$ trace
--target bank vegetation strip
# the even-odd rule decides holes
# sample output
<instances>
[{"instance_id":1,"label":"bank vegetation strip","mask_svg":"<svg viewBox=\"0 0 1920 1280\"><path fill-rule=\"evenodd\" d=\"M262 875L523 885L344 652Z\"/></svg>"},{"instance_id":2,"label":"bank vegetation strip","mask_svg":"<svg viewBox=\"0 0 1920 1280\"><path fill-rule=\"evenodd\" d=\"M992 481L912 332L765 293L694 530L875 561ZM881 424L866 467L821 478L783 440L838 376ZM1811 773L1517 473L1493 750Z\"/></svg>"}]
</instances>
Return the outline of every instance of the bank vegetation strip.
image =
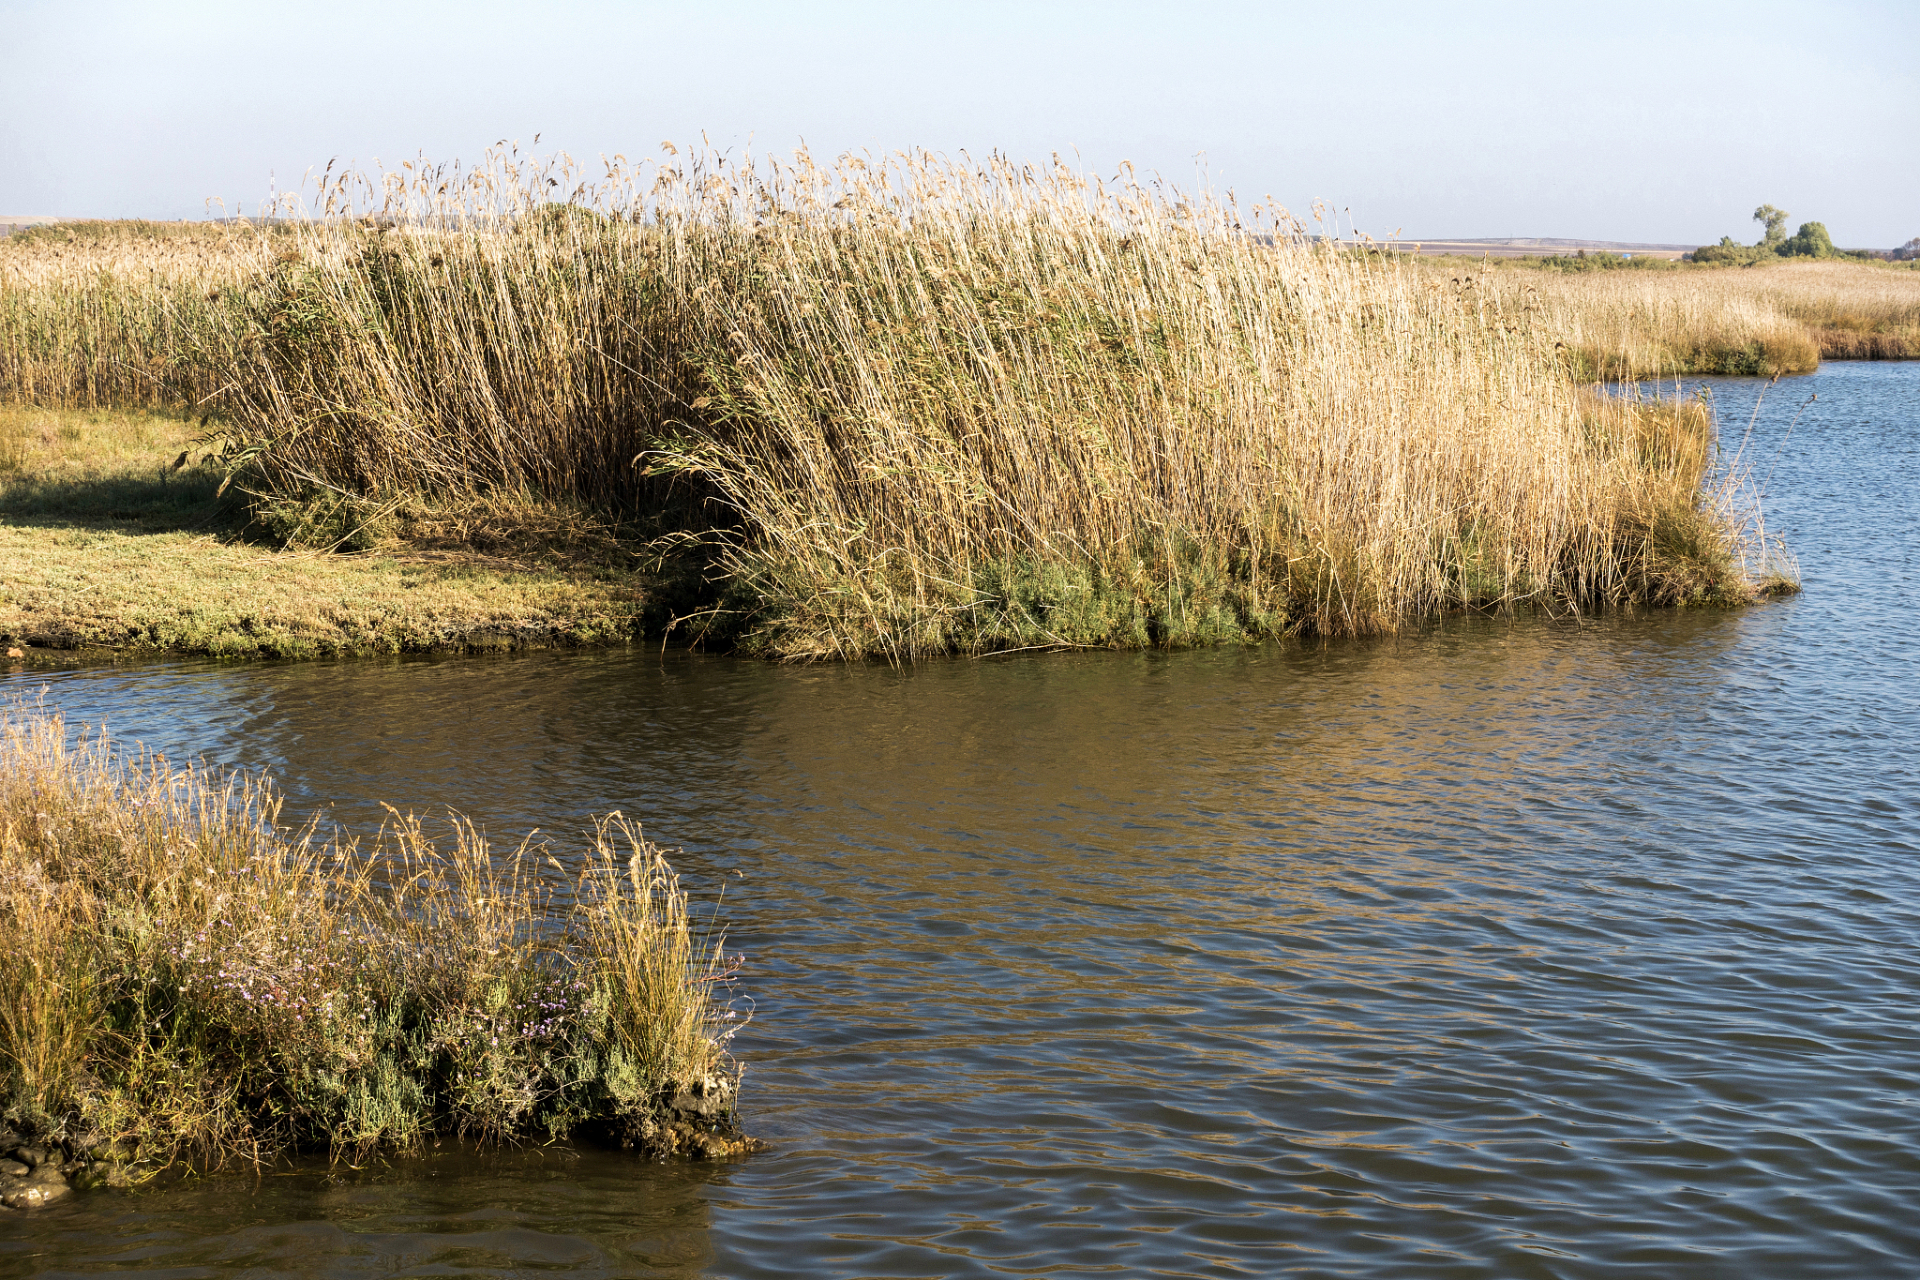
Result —
<instances>
[{"instance_id":1,"label":"bank vegetation strip","mask_svg":"<svg viewBox=\"0 0 1920 1280\"><path fill-rule=\"evenodd\" d=\"M1555 333L1570 367L1582 378L1660 380L1688 374L1785 375L1811 372L1821 360L1920 359L1920 271L1915 264L1832 260L1784 261L1748 267L1659 264L1639 268L1585 271L1542 265L1453 260L1418 264L1427 271L1448 278L1473 278L1481 287L1524 295L1541 311L1541 323Z\"/></svg>"},{"instance_id":2,"label":"bank vegetation strip","mask_svg":"<svg viewBox=\"0 0 1920 1280\"><path fill-rule=\"evenodd\" d=\"M1669 372L1681 328L1711 314L1764 353L1776 348L1723 298L1586 304L1559 283L1483 278L1316 244L1281 211L1182 197L1145 182L915 156L747 163L668 151L658 163L611 161L588 182L566 161L493 154L480 166L347 175L320 188L310 217L243 229L54 228L0 245L0 387L42 406L145 405L209 414L202 443L252 529L291 545L361 551L401 548L421 525L456 526L472 511L570 510L619 528L632 567L649 573L649 608L628 625L785 658L893 658L1045 646L1191 644L1292 633L1388 632L1447 609L1742 600L1789 581L1792 571L1760 531L1734 448L1721 453L1705 408L1604 398L1580 387L1583 372Z\"/></svg>"},{"instance_id":3,"label":"bank vegetation strip","mask_svg":"<svg viewBox=\"0 0 1920 1280\"><path fill-rule=\"evenodd\" d=\"M616 813L595 826L579 874L568 874L538 845L496 851L471 823L450 817L439 840L420 819L399 813L367 844L281 824L281 799L263 780L115 752L104 736L74 735L58 716L20 701L0 706L0 925L8 941L0 973L0 1102L8 1135L0 1155L23 1166L0 1171L0 1197L36 1203L75 1183L135 1181L169 1167L269 1162L301 1149L354 1157L454 1134L479 1141L542 1142L589 1136L654 1152L721 1158L748 1149L735 1124L736 1073L723 1050L735 1021L726 990L734 963L717 932L700 927L664 853Z\"/></svg>"},{"instance_id":4,"label":"bank vegetation strip","mask_svg":"<svg viewBox=\"0 0 1920 1280\"><path fill-rule=\"evenodd\" d=\"M618 643L642 631L649 584L637 557L608 524L568 504L470 503L453 516L418 503L389 508L381 518L404 536L373 539L327 523L323 507L256 504L252 511L217 494L224 475L208 461L197 420L168 410L0 407L0 639L25 654L44 650L189 651L224 657L312 657L424 650L481 650Z\"/></svg>"}]
</instances>

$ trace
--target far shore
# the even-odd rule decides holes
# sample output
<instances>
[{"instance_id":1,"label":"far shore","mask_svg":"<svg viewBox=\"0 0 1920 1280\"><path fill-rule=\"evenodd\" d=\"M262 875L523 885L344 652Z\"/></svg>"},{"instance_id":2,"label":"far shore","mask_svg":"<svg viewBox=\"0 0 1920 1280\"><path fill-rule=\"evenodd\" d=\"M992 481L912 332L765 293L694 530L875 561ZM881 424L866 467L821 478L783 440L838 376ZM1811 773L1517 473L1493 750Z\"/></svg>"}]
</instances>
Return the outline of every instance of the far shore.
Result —
<instances>
[{"instance_id":1,"label":"far shore","mask_svg":"<svg viewBox=\"0 0 1920 1280\"><path fill-rule=\"evenodd\" d=\"M1678 260L1698 247L1693 245L1633 243L1589 240L1538 238L1507 238L1503 239L1439 239L1396 242L1392 247L1425 255L1515 257L1569 256L1581 253L1608 252L1625 256Z\"/></svg>"}]
</instances>

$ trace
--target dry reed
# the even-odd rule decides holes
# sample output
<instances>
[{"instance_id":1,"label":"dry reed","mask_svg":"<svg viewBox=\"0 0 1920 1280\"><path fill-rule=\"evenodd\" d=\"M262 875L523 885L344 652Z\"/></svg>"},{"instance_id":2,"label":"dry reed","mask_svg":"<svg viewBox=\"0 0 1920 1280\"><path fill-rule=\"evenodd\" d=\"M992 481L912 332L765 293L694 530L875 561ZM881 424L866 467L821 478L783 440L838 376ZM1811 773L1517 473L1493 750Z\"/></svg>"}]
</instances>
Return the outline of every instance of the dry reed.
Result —
<instances>
[{"instance_id":1,"label":"dry reed","mask_svg":"<svg viewBox=\"0 0 1920 1280\"><path fill-rule=\"evenodd\" d=\"M1823 359L1920 358L1920 271L1875 263L1806 260L1758 266L1568 273L1497 268L1473 273L1483 286L1533 303L1581 376L1613 379L1669 377L1687 373L1773 376L1809 372ZM1462 263L1423 267L1432 275L1448 279L1463 274Z\"/></svg>"},{"instance_id":2,"label":"dry reed","mask_svg":"<svg viewBox=\"0 0 1920 1280\"><path fill-rule=\"evenodd\" d=\"M60 406L199 406L219 392L221 370L204 359L206 338L215 330L218 311L271 258L273 236L245 224L106 224L47 226L0 241L0 391L15 399Z\"/></svg>"},{"instance_id":3,"label":"dry reed","mask_svg":"<svg viewBox=\"0 0 1920 1280\"><path fill-rule=\"evenodd\" d=\"M1365 262L1311 243L1283 213L1173 195L1125 175L1111 186L1067 172L909 156L759 163L671 154L655 165L611 161L590 185L563 159L537 165L503 154L472 172L420 166L323 185L313 220L257 241L239 287L219 285L211 261L185 286L153 284L143 315L217 294L162 382L210 396L227 417L230 463L279 496L533 493L649 512L677 546L697 546L710 584L690 627L785 657L894 657L1036 645L1188 643L1286 632L1377 633L1443 609L1543 602L1561 608L1676 595L1673 582L1713 579L1713 599L1742 596L1738 530L1721 523L1706 550L1716 569L1644 554L1658 501L1704 511L1710 458L1687 477L1651 470L1637 436L1579 394L1535 298L1448 283L1396 262ZM18 372L42 356L17 356L13 387L102 387L114 379ZM47 288L0 293L16 332Z\"/></svg>"}]
</instances>

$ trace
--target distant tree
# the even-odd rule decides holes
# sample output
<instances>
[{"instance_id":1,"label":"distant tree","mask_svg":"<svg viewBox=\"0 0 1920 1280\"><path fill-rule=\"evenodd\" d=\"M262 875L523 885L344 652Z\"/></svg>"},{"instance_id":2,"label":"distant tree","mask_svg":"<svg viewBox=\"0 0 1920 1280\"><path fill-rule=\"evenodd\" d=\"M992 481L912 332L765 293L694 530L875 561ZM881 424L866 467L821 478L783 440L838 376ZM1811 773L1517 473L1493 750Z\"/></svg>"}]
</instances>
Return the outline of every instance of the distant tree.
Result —
<instances>
[{"instance_id":1,"label":"distant tree","mask_svg":"<svg viewBox=\"0 0 1920 1280\"><path fill-rule=\"evenodd\" d=\"M1778 252L1785 256L1828 258L1838 255L1827 230L1821 222L1802 223L1794 236L1783 241L1779 246Z\"/></svg>"},{"instance_id":2,"label":"distant tree","mask_svg":"<svg viewBox=\"0 0 1920 1280\"><path fill-rule=\"evenodd\" d=\"M1763 204L1754 211L1753 219L1763 224L1765 229L1763 239L1760 244L1766 247L1777 247L1784 238L1784 225L1790 214L1769 204Z\"/></svg>"},{"instance_id":3,"label":"distant tree","mask_svg":"<svg viewBox=\"0 0 1920 1280\"><path fill-rule=\"evenodd\" d=\"M1915 237L1893 251L1892 256L1895 260L1909 260L1920 259L1920 237Z\"/></svg>"}]
</instances>

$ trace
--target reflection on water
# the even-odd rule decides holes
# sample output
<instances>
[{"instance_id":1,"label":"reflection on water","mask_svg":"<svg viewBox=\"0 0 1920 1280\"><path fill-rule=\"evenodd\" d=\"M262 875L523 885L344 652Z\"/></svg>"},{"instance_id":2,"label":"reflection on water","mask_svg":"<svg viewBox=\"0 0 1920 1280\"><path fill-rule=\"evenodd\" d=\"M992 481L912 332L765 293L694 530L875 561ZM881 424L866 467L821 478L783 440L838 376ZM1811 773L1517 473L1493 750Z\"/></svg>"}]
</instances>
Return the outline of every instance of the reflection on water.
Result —
<instances>
[{"instance_id":1,"label":"reflection on water","mask_svg":"<svg viewBox=\"0 0 1920 1280\"><path fill-rule=\"evenodd\" d=\"M540 827L566 848L592 813L619 807L686 852L680 861L749 954L748 1125L777 1149L724 1170L651 1168L597 1153L480 1159L454 1152L332 1181L322 1172L100 1197L0 1225L0 1258L80 1271L510 1274L542 1267L608 1274L821 1275L1900 1276L1920 1257L1912 1210L1920 1133L1914 1105L1920 692L1906 640L1920 539L1920 366L1831 365L1761 411L1762 446L1771 452L1805 391L1821 394L1779 456L1769 518L1802 556L1808 594L1754 611L1655 613L1590 620L1460 620L1403 641L865 668L781 668L652 652L242 667L189 663L77 671L51 681L51 701L161 748L274 771L299 802L365 827L383 800L467 809L501 837ZM1719 386L1725 418L1745 424L1753 383Z\"/></svg>"},{"instance_id":2,"label":"reflection on water","mask_svg":"<svg viewBox=\"0 0 1920 1280\"><path fill-rule=\"evenodd\" d=\"M447 1151L364 1169L316 1169L79 1198L59 1213L31 1221L40 1231L13 1230L0 1245L0 1264L9 1274L76 1275L106 1271L191 1276L231 1274L356 1276L495 1274L554 1271L583 1276L699 1276L712 1260L710 1199L715 1171L654 1168L602 1153Z\"/></svg>"}]
</instances>

